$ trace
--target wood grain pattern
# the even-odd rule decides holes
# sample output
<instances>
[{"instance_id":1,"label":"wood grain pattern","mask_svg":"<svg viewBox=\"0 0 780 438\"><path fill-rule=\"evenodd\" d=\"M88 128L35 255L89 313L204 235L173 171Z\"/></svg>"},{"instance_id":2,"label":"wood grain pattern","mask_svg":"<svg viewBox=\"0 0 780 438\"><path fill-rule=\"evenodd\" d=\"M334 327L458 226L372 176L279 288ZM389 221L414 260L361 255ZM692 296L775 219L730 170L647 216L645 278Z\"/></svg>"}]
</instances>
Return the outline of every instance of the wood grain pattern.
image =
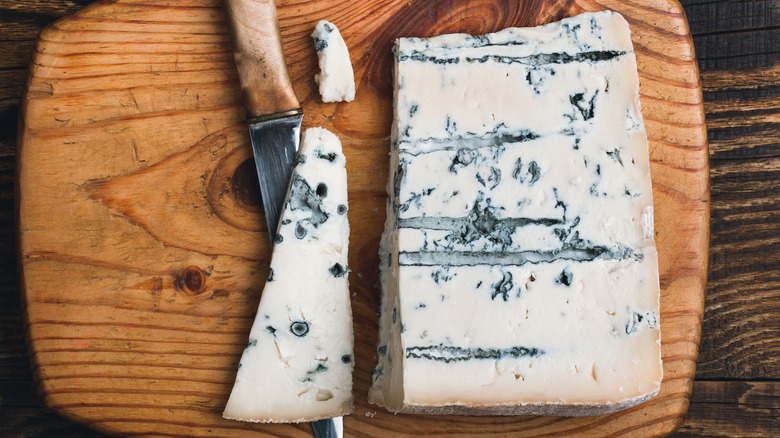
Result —
<instances>
[{"instance_id":1,"label":"wood grain pattern","mask_svg":"<svg viewBox=\"0 0 780 438\"><path fill-rule=\"evenodd\" d=\"M675 436L681 437L696 436L765 437L778 436L780 431L780 382L743 382L739 381L721 382L695 381L690 415L691 421L686 422L685 428ZM775 419L773 421L755 421L761 418Z\"/></svg>"},{"instance_id":2,"label":"wood grain pattern","mask_svg":"<svg viewBox=\"0 0 780 438\"><path fill-rule=\"evenodd\" d=\"M777 183L780 178L780 156L770 157L758 157L738 163L715 163L711 170L712 182L718 185L711 195L720 202L713 203L712 216L717 222L712 229L711 249L707 317L702 345L706 349L700 359L699 377L721 376L745 379L780 379L780 319L780 223L780 189Z\"/></svg>"},{"instance_id":3,"label":"wood grain pattern","mask_svg":"<svg viewBox=\"0 0 780 438\"><path fill-rule=\"evenodd\" d=\"M726 2L691 2L688 12L700 62L711 155L712 215L708 288L700 358L696 378L757 380L780 379L780 200L777 182L780 177L780 57L777 44L780 21L780 3L770 0ZM771 421L761 420L761 412L735 405L729 412L709 410L713 415L727 415L724 420L701 418L695 420L695 433L737 435L741 426L748 436L751 430L761 430L772 424L779 430L777 416ZM747 420L748 415L728 415L748 409L755 421ZM708 386L733 385L733 382L706 382ZM708 410L703 407L692 411L691 416L701 415ZM706 428L726 423L732 426L717 428L717 433Z\"/></svg>"},{"instance_id":4,"label":"wood grain pattern","mask_svg":"<svg viewBox=\"0 0 780 438\"><path fill-rule=\"evenodd\" d=\"M356 413L344 419L346 432L352 436L479 435L489 431L520 436L553 433L660 435L680 426L687 406L697 356L706 272L709 204L708 157L698 73L684 14L677 3L658 0L638 2L593 1L504 3L487 1L407 2L387 0L366 6L358 2L282 3L279 12L287 61L297 94L305 109L304 126L324 126L340 135L348 161L352 232L350 258L356 340ZM648 403L621 413L585 418L516 417L500 418L395 416L365 403L373 363L379 299L377 246L383 223L392 86L390 46L395 36L426 36L457 31L483 33L509 26L541 24L583 11L606 8L622 11L632 26L640 74L643 111L650 139L662 292L662 321L665 376L661 394ZM308 436L308 425L248 425L219 418L267 272L269 252L261 209L250 200L253 181L242 172L250 158L237 80L219 0L160 1L98 3L45 29L38 41L23 106L18 167L23 302L35 376L51 409L101 432L140 435L236 436L274 434ZM317 60L308 33L320 17L338 24L352 53L357 81L356 101L347 105L321 104L313 79Z\"/></svg>"}]
</instances>

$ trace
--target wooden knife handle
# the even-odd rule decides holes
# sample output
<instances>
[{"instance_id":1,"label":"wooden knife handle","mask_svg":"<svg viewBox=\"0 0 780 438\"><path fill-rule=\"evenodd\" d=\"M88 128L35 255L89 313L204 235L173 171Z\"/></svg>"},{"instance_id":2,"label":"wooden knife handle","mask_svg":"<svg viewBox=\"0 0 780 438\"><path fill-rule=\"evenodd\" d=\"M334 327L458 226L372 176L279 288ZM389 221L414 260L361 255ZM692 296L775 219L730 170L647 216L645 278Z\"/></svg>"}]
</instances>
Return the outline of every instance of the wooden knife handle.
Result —
<instances>
[{"instance_id":1,"label":"wooden knife handle","mask_svg":"<svg viewBox=\"0 0 780 438\"><path fill-rule=\"evenodd\" d=\"M281 39L274 0L225 0L225 8L227 21L233 43L234 55L248 118L261 120L280 113L300 112L300 104L295 94L287 69Z\"/></svg>"}]
</instances>

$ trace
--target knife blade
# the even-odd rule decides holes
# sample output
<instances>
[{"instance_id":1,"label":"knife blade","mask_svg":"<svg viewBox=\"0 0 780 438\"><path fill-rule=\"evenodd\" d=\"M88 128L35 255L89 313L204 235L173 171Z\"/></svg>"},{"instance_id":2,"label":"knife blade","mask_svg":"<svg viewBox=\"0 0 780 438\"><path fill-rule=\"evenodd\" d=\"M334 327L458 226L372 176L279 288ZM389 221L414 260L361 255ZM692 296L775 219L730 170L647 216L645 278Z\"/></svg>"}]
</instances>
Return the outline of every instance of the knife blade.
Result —
<instances>
[{"instance_id":1,"label":"knife blade","mask_svg":"<svg viewBox=\"0 0 780 438\"><path fill-rule=\"evenodd\" d=\"M227 22L231 37L236 65L249 127L249 131L259 180L269 236L273 244L289 182L292 166L298 148L303 111L294 91L285 60L274 0L225 0L225 9Z\"/></svg>"},{"instance_id":2,"label":"knife blade","mask_svg":"<svg viewBox=\"0 0 780 438\"><path fill-rule=\"evenodd\" d=\"M293 165L299 144L303 112L292 85L285 60L274 0L225 0L225 8L244 105L246 109L249 130L270 240L274 243L280 215L283 208ZM341 417L317 420L311 423L316 438L341 438L343 434L343 422Z\"/></svg>"},{"instance_id":3,"label":"knife blade","mask_svg":"<svg viewBox=\"0 0 780 438\"><path fill-rule=\"evenodd\" d=\"M269 239L274 243L279 220L284 204L293 163L299 145L302 114L294 114L289 116L254 122L249 124L250 136L268 229Z\"/></svg>"},{"instance_id":4,"label":"knife blade","mask_svg":"<svg viewBox=\"0 0 780 438\"><path fill-rule=\"evenodd\" d=\"M314 421L310 423L314 434L316 438L343 438L343 417L333 417L335 418L330 418Z\"/></svg>"}]
</instances>

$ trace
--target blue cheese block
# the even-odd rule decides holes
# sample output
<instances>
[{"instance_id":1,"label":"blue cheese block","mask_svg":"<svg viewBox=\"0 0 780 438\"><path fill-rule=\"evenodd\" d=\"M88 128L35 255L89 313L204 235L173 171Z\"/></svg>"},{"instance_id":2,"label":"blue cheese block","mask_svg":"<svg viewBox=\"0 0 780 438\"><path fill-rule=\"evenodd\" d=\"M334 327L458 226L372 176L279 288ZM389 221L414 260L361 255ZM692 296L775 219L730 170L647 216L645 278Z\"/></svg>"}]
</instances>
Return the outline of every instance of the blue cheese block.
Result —
<instances>
[{"instance_id":1,"label":"blue cheese block","mask_svg":"<svg viewBox=\"0 0 780 438\"><path fill-rule=\"evenodd\" d=\"M223 414L225 418L255 422L299 422L344 415L352 411L353 332L348 283L347 255L349 232L345 160L339 139L323 128L310 128L304 132L273 251L270 273L264 288L247 346L242 356L233 389Z\"/></svg>"},{"instance_id":2,"label":"blue cheese block","mask_svg":"<svg viewBox=\"0 0 780 438\"><path fill-rule=\"evenodd\" d=\"M617 411L643 402L658 393L662 377L660 346L658 262L653 229L653 207L647 139L640 109L638 77L628 24L621 15L608 11L581 15L536 28L512 28L484 36L455 35L399 39L395 47L395 100L386 227L380 249L383 295L378 356L368 400L397 413L592 415Z\"/></svg>"}]
</instances>

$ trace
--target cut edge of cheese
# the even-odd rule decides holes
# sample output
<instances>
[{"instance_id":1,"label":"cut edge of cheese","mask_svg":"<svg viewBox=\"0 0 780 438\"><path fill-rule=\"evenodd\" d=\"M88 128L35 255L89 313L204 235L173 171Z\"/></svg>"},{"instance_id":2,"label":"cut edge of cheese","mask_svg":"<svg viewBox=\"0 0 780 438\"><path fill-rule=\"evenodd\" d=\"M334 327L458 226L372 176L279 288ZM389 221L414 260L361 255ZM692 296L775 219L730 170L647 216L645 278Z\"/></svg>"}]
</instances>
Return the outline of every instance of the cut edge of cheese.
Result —
<instances>
[{"instance_id":1,"label":"cut edge of cheese","mask_svg":"<svg viewBox=\"0 0 780 438\"><path fill-rule=\"evenodd\" d=\"M649 400L659 392L663 375L660 342L660 297L656 249L653 240L653 212L646 133L640 109L638 79L628 24L621 15L610 11L588 13L536 28L510 28L493 34L478 36L456 34L427 38L402 38L394 46L395 60L394 118L391 130L390 177L388 183L387 220L380 244L380 271L382 290L382 300L379 326L380 336L377 362L367 400L396 413L473 415L546 415L585 416L605 414L629 408ZM482 88L472 93L468 90L450 93L442 99L452 101L436 103L447 109L457 108L462 99L473 105L471 119L436 113L436 108L426 108L422 103L409 101L409 87L399 93L400 88L414 86L399 76L399 59L430 62L441 68L462 61L451 55L453 50L470 48L481 45L496 47L496 54L472 58L469 62L485 66L485 60L501 62L519 57L539 63L540 69L530 69L524 78L536 93L544 93L556 69L544 69L545 62L557 64L578 60L594 62L613 57L625 60L620 69L632 75L623 86L628 97L625 121L613 126L615 132L626 132L633 156L626 158L639 168L636 186L642 193L629 193L629 187L625 186L626 196L638 198L647 205L639 205L640 213L633 215L627 226L621 217L606 226L632 228L632 240L642 239L633 254L614 255L616 259L634 257L634 261L611 263L618 271L636 269L646 274L642 294L655 290L654 298L643 301L641 310L623 309L617 312L628 313L628 322L624 332L644 330L651 351L646 352L652 363L646 368L651 375L646 383L639 384L636 392L596 402L581 400L546 400L542 402L530 402L526 400L491 402L487 401L455 402L449 397L436 402L412 400L406 395L404 370L409 354L404 354L403 335L403 317L416 303L404 302L399 292L399 282L426 287L417 280L399 278L399 242L408 246L413 241L426 246L432 243L451 242L425 234L401 238L397 219L402 216L408 223L431 224L433 219L425 219L426 196L435 190L418 187L419 191L404 199L399 199L398 186L409 162L400 163L399 148L405 148L405 153L418 157L434 151L447 139L441 133L461 135L464 142L475 144L464 149L481 148L479 136L483 135L511 143L528 141L544 144L543 134L555 137L558 142L571 133L555 131L555 124L541 119L537 131L520 129L522 124L496 122L497 111L491 115L489 110L482 108L478 97L474 97ZM503 171L504 178L525 179L526 184L551 169L537 165L536 161L520 163L519 158L514 169L482 174L481 184L499 183ZM576 129L587 129L588 119L593 118L594 93L575 94L562 103L574 107L569 117ZM419 359L423 348L439 347L437 362L446 364L459 359L447 359L446 354L460 354L465 348L441 344L415 348L412 359ZM466 167L471 161L484 158L477 154L465 154L460 158L453 151L449 156L453 166ZM406 253L407 263L430 263L430 255L418 253L413 260ZM619 149L605 152L609 158L623 166ZM508 295L500 281L495 284L497 293L506 301ZM571 227L573 221L567 217L564 204L563 219L550 218ZM578 150L581 142L588 143L587 134L573 142L573 149ZM541 118L543 114L534 115L532 107L522 114L530 119ZM477 201L467 203L478 215L490 210L489 204L480 212L476 212ZM607 196L606 188L594 185L590 189L599 191L596 196ZM534 346L515 346L507 349L534 351ZM422 169L435 164L436 160L432 159L417 169L419 175ZM569 282L571 275L564 266L561 275ZM433 381L438 378L435 373L444 369L431 366ZM442 84L456 80L452 75L441 78ZM599 382L595 366L590 371L594 381ZM413 116L422 117L426 123L414 123ZM568 184L579 184L575 174ZM599 84L602 93L611 85ZM507 101L515 96L504 90ZM628 249L616 246L615 254ZM485 248L490 247L490 242L479 241ZM583 46L590 53L578 54ZM512 285L512 275L503 279ZM453 215L439 214L449 221ZM487 222L497 219L484 215ZM623 81L617 81L612 87L619 87ZM600 172L594 163L590 170ZM425 384L425 380L417 379L416 383ZM526 282L525 294L531 290ZM590 31L577 31L588 26ZM644 267L636 267L644 259ZM575 364L573 373L580 373ZM548 385L555 386L557 382L549 381ZM418 91L427 89L423 83ZM415 77L425 77L419 71ZM524 378L519 372L514 378ZM452 387L462 382L451 382ZM582 144L586 148L593 145Z\"/></svg>"},{"instance_id":2,"label":"cut edge of cheese","mask_svg":"<svg viewBox=\"0 0 780 438\"><path fill-rule=\"evenodd\" d=\"M223 413L225 419L264 423L289 423L306 422L349 414L353 411L352 376L354 363L352 319L347 267L349 234L346 167L340 141L335 135L322 128L310 128L303 133L301 145L295 164L272 255L269 277L263 290L247 346L239 363L235 383Z\"/></svg>"},{"instance_id":3,"label":"cut edge of cheese","mask_svg":"<svg viewBox=\"0 0 780 438\"><path fill-rule=\"evenodd\" d=\"M653 392L629 400L599 404L563 403L533 403L484 405L480 406L448 405L440 406L406 405L400 409L393 409L376 402L372 403L382 406L395 413L427 415L494 416L532 415L545 416L561 416L572 417L604 415L624 410L645 402L656 396L659 391L658 389Z\"/></svg>"}]
</instances>

